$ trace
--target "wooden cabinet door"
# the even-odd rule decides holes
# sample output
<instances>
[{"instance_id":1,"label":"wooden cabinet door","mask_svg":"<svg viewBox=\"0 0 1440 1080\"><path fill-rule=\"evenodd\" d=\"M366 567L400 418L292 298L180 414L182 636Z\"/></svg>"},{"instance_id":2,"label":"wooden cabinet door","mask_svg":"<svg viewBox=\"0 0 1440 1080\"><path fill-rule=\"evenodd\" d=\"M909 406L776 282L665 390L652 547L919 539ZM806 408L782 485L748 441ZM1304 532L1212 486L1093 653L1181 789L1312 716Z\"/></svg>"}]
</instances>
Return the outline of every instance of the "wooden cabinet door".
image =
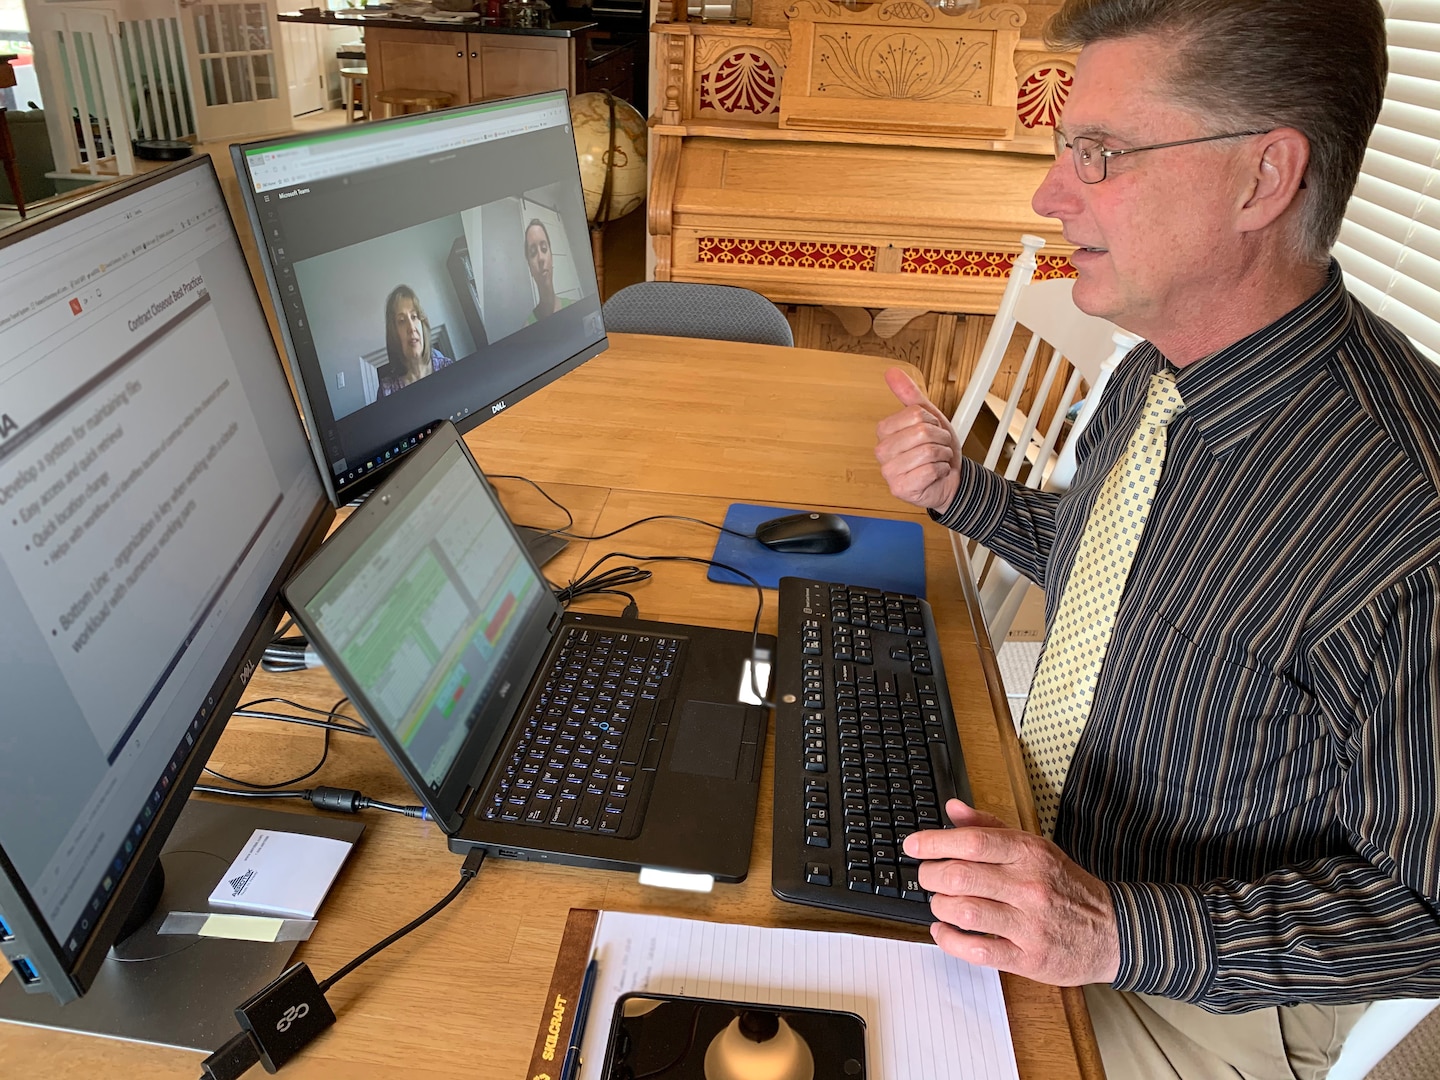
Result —
<instances>
[{"instance_id":1,"label":"wooden cabinet door","mask_svg":"<svg viewBox=\"0 0 1440 1080\"><path fill-rule=\"evenodd\" d=\"M481 80L478 85L472 80L471 91L477 101L528 94L558 89L574 90L573 79L574 68L572 39L564 38L506 36L484 36L480 51Z\"/></svg>"},{"instance_id":2,"label":"wooden cabinet door","mask_svg":"<svg viewBox=\"0 0 1440 1080\"><path fill-rule=\"evenodd\" d=\"M471 101L467 34L414 30L397 30L377 27L366 30L366 46L372 102L379 91L390 89L412 89L445 91L452 95L454 105ZM381 115L382 106L377 105L377 115Z\"/></svg>"},{"instance_id":3,"label":"wooden cabinet door","mask_svg":"<svg viewBox=\"0 0 1440 1080\"><path fill-rule=\"evenodd\" d=\"M468 44L468 57L469 101L479 101L484 99L483 86L484 57L483 44L484 38L478 34L470 34Z\"/></svg>"}]
</instances>

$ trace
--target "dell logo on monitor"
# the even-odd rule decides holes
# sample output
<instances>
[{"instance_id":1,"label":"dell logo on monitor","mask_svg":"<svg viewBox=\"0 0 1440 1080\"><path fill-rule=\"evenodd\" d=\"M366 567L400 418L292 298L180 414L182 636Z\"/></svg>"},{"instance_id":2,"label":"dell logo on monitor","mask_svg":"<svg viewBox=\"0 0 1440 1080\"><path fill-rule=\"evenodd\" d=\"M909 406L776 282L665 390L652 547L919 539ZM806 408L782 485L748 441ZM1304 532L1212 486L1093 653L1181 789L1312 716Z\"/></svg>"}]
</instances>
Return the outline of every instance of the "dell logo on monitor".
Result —
<instances>
[{"instance_id":1,"label":"dell logo on monitor","mask_svg":"<svg viewBox=\"0 0 1440 1080\"><path fill-rule=\"evenodd\" d=\"M506 408L506 402L502 400L492 405L491 408L492 415L498 414Z\"/></svg>"}]
</instances>

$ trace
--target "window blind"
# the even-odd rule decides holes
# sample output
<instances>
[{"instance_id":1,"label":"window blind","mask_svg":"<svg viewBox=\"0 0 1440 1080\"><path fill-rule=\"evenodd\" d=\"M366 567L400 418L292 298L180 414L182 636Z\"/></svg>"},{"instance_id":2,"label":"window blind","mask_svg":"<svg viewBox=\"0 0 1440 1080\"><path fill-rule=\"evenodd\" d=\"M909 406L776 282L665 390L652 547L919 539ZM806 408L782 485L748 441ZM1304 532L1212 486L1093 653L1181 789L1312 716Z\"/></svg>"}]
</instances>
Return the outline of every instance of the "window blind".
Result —
<instances>
[{"instance_id":1,"label":"window blind","mask_svg":"<svg viewBox=\"0 0 1440 1080\"><path fill-rule=\"evenodd\" d=\"M1388 37L1390 70L1384 102L1334 252L1345 273L1348 287L1358 299L1409 336L1426 355L1440 364L1440 0L1383 0Z\"/></svg>"}]
</instances>

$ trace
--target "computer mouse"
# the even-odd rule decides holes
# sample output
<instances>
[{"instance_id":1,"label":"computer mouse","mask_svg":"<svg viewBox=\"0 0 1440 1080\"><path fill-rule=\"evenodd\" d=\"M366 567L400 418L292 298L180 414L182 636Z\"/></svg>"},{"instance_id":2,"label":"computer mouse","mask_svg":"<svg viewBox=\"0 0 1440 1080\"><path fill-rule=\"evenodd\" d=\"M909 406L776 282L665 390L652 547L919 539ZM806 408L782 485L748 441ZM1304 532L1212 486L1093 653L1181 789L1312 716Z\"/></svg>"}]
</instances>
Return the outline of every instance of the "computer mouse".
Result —
<instances>
[{"instance_id":1,"label":"computer mouse","mask_svg":"<svg viewBox=\"0 0 1440 1080\"><path fill-rule=\"evenodd\" d=\"M826 554L842 552L850 546L851 532L847 522L840 516L828 513L799 513L764 521L756 527L754 539L774 551L792 554Z\"/></svg>"}]
</instances>

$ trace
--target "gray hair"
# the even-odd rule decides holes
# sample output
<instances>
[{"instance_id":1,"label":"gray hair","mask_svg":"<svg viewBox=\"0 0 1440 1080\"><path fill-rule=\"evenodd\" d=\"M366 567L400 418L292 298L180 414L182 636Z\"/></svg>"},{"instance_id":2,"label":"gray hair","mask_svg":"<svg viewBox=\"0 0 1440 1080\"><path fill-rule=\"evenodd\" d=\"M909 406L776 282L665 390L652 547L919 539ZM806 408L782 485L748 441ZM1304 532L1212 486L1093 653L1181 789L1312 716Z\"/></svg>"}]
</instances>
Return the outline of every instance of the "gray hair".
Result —
<instances>
[{"instance_id":1,"label":"gray hair","mask_svg":"<svg viewBox=\"0 0 1440 1080\"><path fill-rule=\"evenodd\" d=\"M1295 128L1305 135L1311 146L1299 221L1298 253L1307 261L1324 262L1339 233L1346 205L1357 181L1367 143L1382 104L1388 65L1383 12L1379 0L1067 0L1045 28L1051 47L1073 49L1101 41L1155 34L1176 45L1176 62L1165 80L1175 103L1213 118L1217 130Z\"/></svg>"}]
</instances>

